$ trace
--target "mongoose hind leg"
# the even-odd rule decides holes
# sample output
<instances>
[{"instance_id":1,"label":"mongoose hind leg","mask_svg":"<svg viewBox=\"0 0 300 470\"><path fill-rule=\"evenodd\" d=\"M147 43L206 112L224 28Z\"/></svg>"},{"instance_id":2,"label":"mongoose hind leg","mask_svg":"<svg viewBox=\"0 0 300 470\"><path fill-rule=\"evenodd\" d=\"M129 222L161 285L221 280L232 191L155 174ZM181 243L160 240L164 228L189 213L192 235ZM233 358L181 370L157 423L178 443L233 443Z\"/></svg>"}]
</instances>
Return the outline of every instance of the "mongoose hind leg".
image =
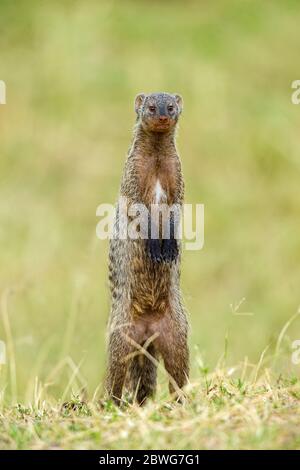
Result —
<instances>
[{"instance_id":1,"label":"mongoose hind leg","mask_svg":"<svg viewBox=\"0 0 300 470\"><path fill-rule=\"evenodd\" d=\"M187 324L183 321L178 321L174 320L172 329L160 344L160 350L164 363L165 368L169 375L172 379L169 382L169 390L171 394L175 394L175 397L180 401L181 390L188 381L189 373L189 353L187 341Z\"/></svg>"},{"instance_id":2,"label":"mongoose hind leg","mask_svg":"<svg viewBox=\"0 0 300 470\"><path fill-rule=\"evenodd\" d=\"M134 397L139 405L145 404L146 400L154 396L155 395L157 378L157 367L155 363L156 358L156 354L154 346L150 344L148 348L147 347L147 352L152 356L153 360L145 355L138 355L134 357L129 367L129 373L130 389Z\"/></svg>"},{"instance_id":3,"label":"mongoose hind leg","mask_svg":"<svg viewBox=\"0 0 300 470\"><path fill-rule=\"evenodd\" d=\"M178 401L182 401L180 399L181 394L178 389L182 390L182 389L186 384L188 380L189 373L188 360L188 351L186 347L184 351L182 349L182 354L180 358L180 365L179 365L172 361L169 361L169 359L165 359L164 362L166 370L175 381L177 386L176 388L171 380L169 383L169 389L171 395L175 394L176 400L178 397Z\"/></svg>"},{"instance_id":4,"label":"mongoose hind leg","mask_svg":"<svg viewBox=\"0 0 300 470\"><path fill-rule=\"evenodd\" d=\"M189 374L189 363L188 365L189 358L188 349L186 345L180 345L181 349L180 354L175 355L171 358L167 352L163 357L165 368L168 373L172 378L176 382L169 381L169 389L171 395L175 394L175 398L180 402L181 394L181 390L187 382Z\"/></svg>"},{"instance_id":5,"label":"mongoose hind leg","mask_svg":"<svg viewBox=\"0 0 300 470\"><path fill-rule=\"evenodd\" d=\"M121 405L122 393L127 371L128 365L127 356L133 350L125 335L123 335L121 331L116 330L111 333L109 338L108 359L106 382L106 390L110 398L112 398L116 405Z\"/></svg>"}]
</instances>

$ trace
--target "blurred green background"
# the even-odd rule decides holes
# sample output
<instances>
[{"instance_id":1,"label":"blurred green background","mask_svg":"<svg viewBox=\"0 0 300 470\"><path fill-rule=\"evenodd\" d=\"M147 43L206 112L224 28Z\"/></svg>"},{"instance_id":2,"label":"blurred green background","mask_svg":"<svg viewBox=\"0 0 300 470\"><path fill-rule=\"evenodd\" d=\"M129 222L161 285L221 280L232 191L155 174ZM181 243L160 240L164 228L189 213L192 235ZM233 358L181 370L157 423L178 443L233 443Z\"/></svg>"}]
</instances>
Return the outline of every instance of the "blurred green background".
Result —
<instances>
[{"instance_id":1,"label":"blurred green background","mask_svg":"<svg viewBox=\"0 0 300 470\"><path fill-rule=\"evenodd\" d=\"M0 107L0 272L1 306L0 338L8 343L8 365L2 371L0 388L8 387L18 399L29 398L34 390L36 375L47 385L49 392L57 396L65 389L76 364L80 366L82 380L91 395L103 378L105 361L105 331L109 308L107 273L108 242L96 239L96 207L103 202L115 202L134 121L133 100L137 92L168 91L182 94L185 104L178 137L186 185L186 203L205 203L205 245L203 251L183 253L182 289L191 324L192 375L196 377L199 354L211 370L224 352L225 338L228 342L227 363L236 365L247 356L250 362L257 362L264 347L273 344L286 321L296 312L300 303L300 231L299 184L300 168L299 145L300 107L291 104L291 81L300 78L299 62L300 6L298 1L125 1L0 1L0 77L7 85L7 104ZM287 331L291 341L300 338L300 321L296 320Z\"/></svg>"}]
</instances>

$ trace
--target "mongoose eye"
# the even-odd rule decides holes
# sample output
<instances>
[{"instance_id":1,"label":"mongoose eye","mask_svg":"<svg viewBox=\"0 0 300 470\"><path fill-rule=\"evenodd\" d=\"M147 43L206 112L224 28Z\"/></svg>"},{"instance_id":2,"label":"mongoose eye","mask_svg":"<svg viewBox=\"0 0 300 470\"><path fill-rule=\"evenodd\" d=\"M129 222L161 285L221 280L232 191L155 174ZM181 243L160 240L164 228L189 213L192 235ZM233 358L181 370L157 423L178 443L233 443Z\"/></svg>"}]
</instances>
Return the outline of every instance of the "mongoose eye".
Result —
<instances>
[{"instance_id":1,"label":"mongoose eye","mask_svg":"<svg viewBox=\"0 0 300 470\"><path fill-rule=\"evenodd\" d=\"M173 105L169 105L168 107L168 111L172 112L174 110L174 106Z\"/></svg>"},{"instance_id":2,"label":"mongoose eye","mask_svg":"<svg viewBox=\"0 0 300 470\"><path fill-rule=\"evenodd\" d=\"M151 112L155 112L156 108L154 105L150 105L149 108L149 109Z\"/></svg>"}]
</instances>

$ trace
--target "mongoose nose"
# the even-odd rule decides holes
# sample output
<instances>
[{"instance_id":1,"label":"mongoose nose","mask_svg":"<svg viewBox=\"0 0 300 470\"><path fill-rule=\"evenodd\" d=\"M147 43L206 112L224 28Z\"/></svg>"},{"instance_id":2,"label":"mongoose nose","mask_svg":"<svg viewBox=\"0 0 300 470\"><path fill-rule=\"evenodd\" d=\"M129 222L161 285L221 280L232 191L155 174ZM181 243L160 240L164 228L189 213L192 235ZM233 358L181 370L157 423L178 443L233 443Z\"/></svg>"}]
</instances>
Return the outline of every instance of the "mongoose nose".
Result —
<instances>
[{"instance_id":1,"label":"mongoose nose","mask_svg":"<svg viewBox=\"0 0 300 470\"><path fill-rule=\"evenodd\" d=\"M160 115L159 118L159 119L161 122L165 122L168 118L168 117L164 115Z\"/></svg>"}]
</instances>

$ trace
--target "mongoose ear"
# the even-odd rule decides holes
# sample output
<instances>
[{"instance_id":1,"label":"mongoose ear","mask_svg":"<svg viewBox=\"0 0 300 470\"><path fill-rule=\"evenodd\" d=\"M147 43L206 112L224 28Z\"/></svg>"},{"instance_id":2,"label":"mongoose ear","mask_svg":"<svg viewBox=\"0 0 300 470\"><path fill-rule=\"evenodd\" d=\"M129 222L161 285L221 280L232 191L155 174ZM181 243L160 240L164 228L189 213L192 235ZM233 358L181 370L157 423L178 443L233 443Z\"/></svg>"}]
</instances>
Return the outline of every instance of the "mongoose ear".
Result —
<instances>
[{"instance_id":1,"label":"mongoose ear","mask_svg":"<svg viewBox=\"0 0 300 470\"><path fill-rule=\"evenodd\" d=\"M176 94L174 96L179 109L180 114L181 113L183 109L183 100L181 96L182 95Z\"/></svg>"},{"instance_id":2,"label":"mongoose ear","mask_svg":"<svg viewBox=\"0 0 300 470\"><path fill-rule=\"evenodd\" d=\"M140 108L144 102L146 95L143 93L139 93L135 98L135 111L138 115Z\"/></svg>"}]
</instances>

